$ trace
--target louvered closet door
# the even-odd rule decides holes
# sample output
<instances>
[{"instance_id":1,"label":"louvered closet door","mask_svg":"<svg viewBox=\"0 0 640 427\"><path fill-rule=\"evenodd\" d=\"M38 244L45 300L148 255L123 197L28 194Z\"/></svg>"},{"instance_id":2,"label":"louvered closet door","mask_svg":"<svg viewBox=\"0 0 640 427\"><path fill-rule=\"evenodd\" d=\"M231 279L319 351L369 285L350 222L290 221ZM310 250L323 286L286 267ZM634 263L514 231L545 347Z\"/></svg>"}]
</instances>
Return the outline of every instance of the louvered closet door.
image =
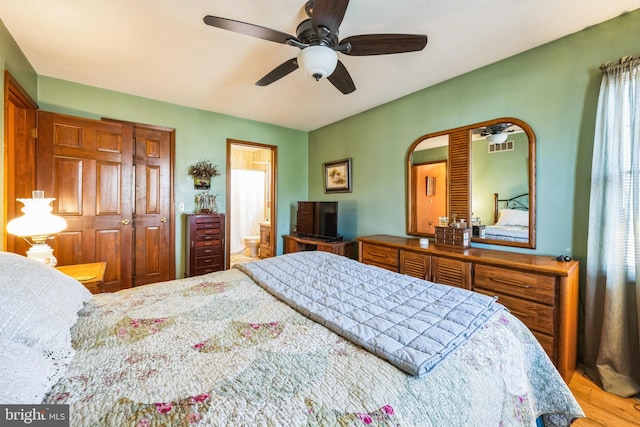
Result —
<instances>
[{"instance_id":1,"label":"louvered closet door","mask_svg":"<svg viewBox=\"0 0 640 427\"><path fill-rule=\"evenodd\" d=\"M132 265L132 152L132 126L85 119L39 111L38 116L37 176L38 188L45 191L45 197L55 197L54 213L62 216L67 220L68 228L56 236L53 246L59 265L106 261L105 290L110 291L131 287Z\"/></svg>"},{"instance_id":2,"label":"louvered closet door","mask_svg":"<svg viewBox=\"0 0 640 427\"><path fill-rule=\"evenodd\" d=\"M171 279L171 241L170 237L172 224L171 219L171 157L170 132L161 130L135 126L134 131L135 148L134 163L135 189L134 213L133 220L135 250L133 282L134 286Z\"/></svg>"}]
</instances>

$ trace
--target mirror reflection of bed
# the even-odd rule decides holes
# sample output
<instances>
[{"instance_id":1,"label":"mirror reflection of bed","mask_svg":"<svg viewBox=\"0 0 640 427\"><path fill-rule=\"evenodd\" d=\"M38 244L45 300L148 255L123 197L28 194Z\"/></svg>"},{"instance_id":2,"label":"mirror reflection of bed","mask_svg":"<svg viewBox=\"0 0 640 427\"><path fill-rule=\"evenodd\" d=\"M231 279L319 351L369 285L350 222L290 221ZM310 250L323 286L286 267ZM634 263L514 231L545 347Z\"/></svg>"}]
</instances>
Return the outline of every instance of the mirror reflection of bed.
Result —
<instances>
[{"instance_id":1,"label":"mirror reflection of bed","mask_svg":"<svg viewBox=\"0 0 640 427\"><path fill-rule=\"evenodd\" d=\"M519 242L527 242L529 235L529 194L525 193L509 198L501 199L498 193L494 193L494 204L493 223L485 226L485 239Z\"/></svg>"}]
</instances>

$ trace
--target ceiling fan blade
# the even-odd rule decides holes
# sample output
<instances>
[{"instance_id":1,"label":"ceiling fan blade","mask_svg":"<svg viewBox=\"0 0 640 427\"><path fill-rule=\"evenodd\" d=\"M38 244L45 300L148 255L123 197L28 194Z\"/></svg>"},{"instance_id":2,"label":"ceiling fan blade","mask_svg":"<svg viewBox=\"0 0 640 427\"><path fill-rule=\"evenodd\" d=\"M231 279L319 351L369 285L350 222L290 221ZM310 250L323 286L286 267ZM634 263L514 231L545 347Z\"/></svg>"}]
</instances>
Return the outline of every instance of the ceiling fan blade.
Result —
<instances>
[{"instance_id":1,"label":"ceiling fan blade","mask_svg":"<svg viewBox=\"0 0 640 427\"><path fill-rule=\"evenodd\" d=\"M367 35L362 35L352 36L340 41L340 44L351 43L351 50L344 52L346 55L357 56L379 55L418 51L423 50L427 43L427 35L394 34L371 34Z\"/></svg>"},{"instance_id":2,"label":"ceiling fan blade","mask_svg":"<svg viewBox=\"0 0 640 427\"><path fill-rule=\"evenodd\" d=\"M298 40L295 36L282 32L264 27L248 23L225 18L208 15L203 18L204 23L211 26L254 37L279 43L286 44L288 40L292 39L297 41Z\"/></svg>"},{"instance_id":3,"label":"ceiling fan blade","mask_svg":"<svg viewBox=\"0 0 640 427\"><path fill-rule=\"evenodd\" d=\"M313 27L316 31L316 33L320 34L318 27L325 27L329 29L331 33L337 34L340 25L345 15L349 0L314 0L312 16L311 18Z\"/></svg>"},{"instance_id":4,"label":"ceiling fan blade","mask_svg":"<svg viewBox=\"0 0 640 427\"><path fill-rule=\"evenodd\" d=\"M278 80L292 72L296 70L298 66L296 58L291 59L286 61L274 69L257 82L256 83L257 86L266 86Z\"/></svg>"},{"instance_id":5,"label":"ceiling fan blade","mask_svg":"<svg viewBox=\"0 0 640 427\"><path fill-rule=\"evenodd\" d=\"M342 62L338 60L337 65L335 71L327 79L341 92L345 95L354 92L356 88L351 77L346 68Z\"/></svg>"}]
</instances>

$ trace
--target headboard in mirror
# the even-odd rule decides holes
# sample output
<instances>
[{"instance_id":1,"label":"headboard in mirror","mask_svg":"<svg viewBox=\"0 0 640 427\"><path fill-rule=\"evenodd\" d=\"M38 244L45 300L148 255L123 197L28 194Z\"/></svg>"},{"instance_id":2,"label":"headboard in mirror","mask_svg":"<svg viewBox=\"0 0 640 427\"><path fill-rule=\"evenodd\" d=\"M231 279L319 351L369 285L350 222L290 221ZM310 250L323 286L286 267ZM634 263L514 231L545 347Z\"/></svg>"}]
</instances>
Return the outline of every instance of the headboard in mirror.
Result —
<instances>
[{"instance_id":1,"label":"headboard in mirror","mask_svg":"<svg viewBox=\"0 0 640 427\"><path fill-rule=\"evenodd\" d=\"M489 234L478 233L472 240L476 242L518 247L535 248L536 232L535 208L536 140L533 130L527 123L515 118L500 118L452 129L423 135L412 144L407 154L407 235L433 236L439 217L455 217L484 227ZM496 233L505 222L513 222L515 218L519 218L518 238L506 238ZM505 200L513 198L525 203L517 209L507 205ZM495 203L499 203L498 211L504 210L506 217L502 220L494 218ZM496 192L499 196L493 199Z\"/></svg>"}]
</instances>

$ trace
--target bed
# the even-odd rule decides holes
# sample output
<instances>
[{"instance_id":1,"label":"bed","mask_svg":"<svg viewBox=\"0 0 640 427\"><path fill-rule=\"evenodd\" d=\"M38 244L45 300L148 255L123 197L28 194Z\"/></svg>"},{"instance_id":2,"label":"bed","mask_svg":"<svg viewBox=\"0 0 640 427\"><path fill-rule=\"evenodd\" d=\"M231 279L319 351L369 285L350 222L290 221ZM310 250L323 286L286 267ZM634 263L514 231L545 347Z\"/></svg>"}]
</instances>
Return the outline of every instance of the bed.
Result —
<instances>
[{"instance_id":1,"label":"bed","mask_svg":"<svg viewBox=\"0 0 640 427\"><path fill-rule=\"evenodd\" d=\"M229 270L191 278L153 284L109 294L90 295L78 282L48 267L11 253L0 253L0 356L5 361L0 368L0 403L69 404L72 426L282 425L393 426L532 426L541 421L547 426L566 426L584 413L530 331L492 298L461 289L419 280L323 252L300 252L243 264ZM427 341L435 341L435 352L428 349Z\"/></svg>"},{"instance_id":2,"label":"bed","mask_svg":"<svg viewBox=\"0 0 640 427\"><path fill-rule=\"evenodd\" d=\"M510 198L500 199L498 193L494 193L494 224L485 226L485 238L489 239L516 242L529 242L529 211L528 206L529 194L525 193Z\"/></svg>"}]
</instances>

